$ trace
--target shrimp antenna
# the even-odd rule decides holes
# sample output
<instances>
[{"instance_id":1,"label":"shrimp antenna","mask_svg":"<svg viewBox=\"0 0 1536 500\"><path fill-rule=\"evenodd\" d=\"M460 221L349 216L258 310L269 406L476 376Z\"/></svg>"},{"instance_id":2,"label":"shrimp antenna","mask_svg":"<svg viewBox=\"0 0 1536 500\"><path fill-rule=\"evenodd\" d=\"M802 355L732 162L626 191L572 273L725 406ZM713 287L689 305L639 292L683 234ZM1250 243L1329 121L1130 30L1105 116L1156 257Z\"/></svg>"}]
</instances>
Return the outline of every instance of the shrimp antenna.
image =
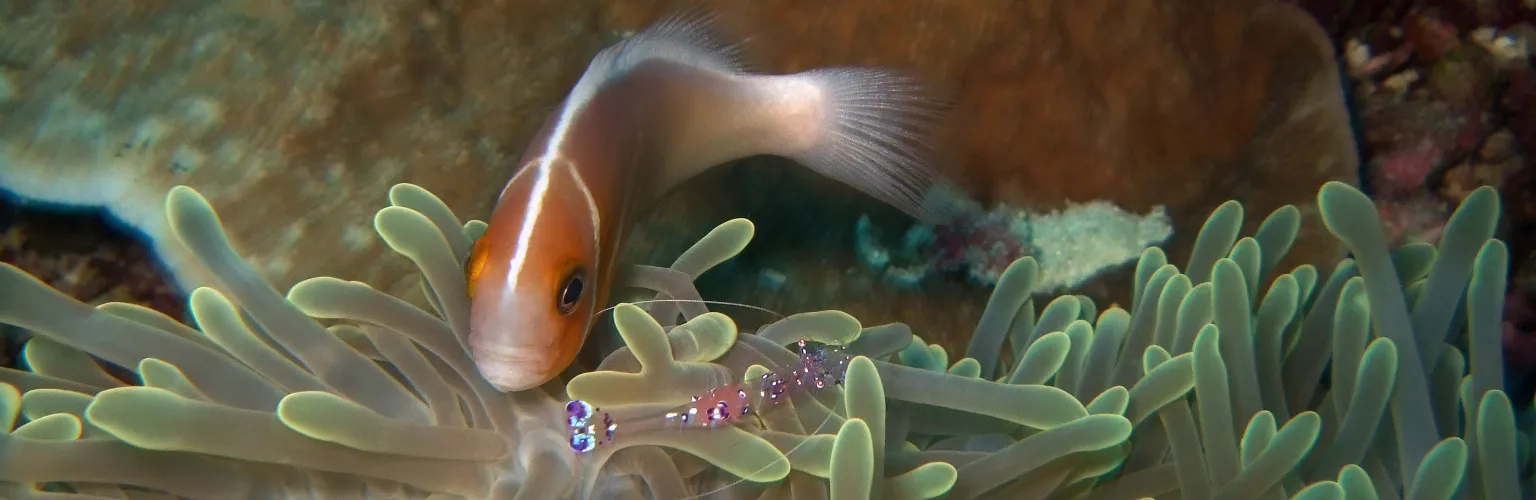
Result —
<instances>
[{"instance_id":1,"label":"shrimp antenna","mask_svg":"<svg viewBox=\"0 0 1536 500\"><path fill-rule=\"evenodd\" d=\"M731 306L749 309L764 312L772 315L779 319L783 319L787 317L776 311L761 307L743 303L724 301L689 299L653 299L649 300L629 301L623 303L638 305L642 305L660 303L693 303L711 305ZM593 318L604 313L614 310L617 305L595 311L592 315Z\"/></svg>"}]
</instances>

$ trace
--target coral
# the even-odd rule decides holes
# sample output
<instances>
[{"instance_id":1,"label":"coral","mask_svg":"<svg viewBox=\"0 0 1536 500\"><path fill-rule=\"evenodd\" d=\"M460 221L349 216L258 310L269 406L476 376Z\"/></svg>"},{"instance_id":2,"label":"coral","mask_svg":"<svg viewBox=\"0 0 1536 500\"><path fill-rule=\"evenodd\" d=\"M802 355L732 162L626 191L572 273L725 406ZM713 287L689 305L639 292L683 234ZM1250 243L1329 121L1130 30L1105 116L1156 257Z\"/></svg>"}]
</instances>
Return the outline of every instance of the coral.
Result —
<instances>
[{"instance_id":1,"label":"coral","mask_svg":"<svg viewBox=\"0 0 1536 500\"><path fill-rule=\"evenodd\" d=\"M0 260L27 271L62 292L90 303L139 300L174 317L179 317L182 298L173 285L165 282L152 257L131 239L120 234L92 214L60 214L18 209L0 201Z\"/></svg>"},{"instance_id":2,"label":"coral","mask_svg":"<svg viewBox=\"0 0 1536 500\"><path fill-rule=\"evenodd\" d=\"M92 304L114 301L141 303L174 317L181 317L184 298L174 285L165 280L162 270L155 265L154 257L132 239L115 230L94 214L61 214L25 209L0 199L0 261L13 265L37 277L63 293ZM0 366L13 367L25 339L14 329L0 325Z\"/></svg>"},{"instance_id":3,"label":"coral","mask_svg":"<svg viewBox=\"0 0 1536 500\"><path fill-rule=\"evenodd\" d=\"M317 2L232 0L208 2L125 2L89 6L56 2L0 2L0 189L31 201L102 208L144 236L184 291L215 281L174 238L157 206L172 185L190 185L218 206L247 207L222 214L233 241L263 277L283 288L323 271L398 294L417 291L414 272L375 240L364 222L376 208L379 195L396 182L412 182L430 189L463 214L488 214L523 145L584 69L589 56L616 37L601 21L596 3L545 3L520 0L461 2L398 0Z\"/></svg>"},{"instance_id":4,"label":"coral","mask_svg":"<svg viewBox=\"0 0 1536 500\"><path fill-rule=\"evenodd\" d=\"M1432 11L1415 10L1406 17L1399 37L1394 30L1387 34L1351 39L1351 46L1365 55L1349 58L1366 146L1372 157L1366 167L1369 189L1379 198L1412 198L1442 184L1451 184L1452 193L1482 184L1501 185L1512 153L1507 146L1512 142L1507 131L1494 132L1496 124L1490 113L1495 105L1496 87L1508 69L1525 65L1525 56L1501 48L1515 41L1488 28L1465 35ZM1472 176L1488 177L1481 182L1465 182ZM1361 61L1374 50L1384 54ZM1407 53L1415 54L1412 58L1399 57Z\"/></svg>"},{"instance_id":5,"label":"coral","mask_svg":"<svg viewBox=\"0 0 1536 500\"><path fill-rule=\"evenodd\" d=\"M1513 277L1507 300L1512 316L1525 307L1530 257L1533 247L1531 193L1536 191L1536 174L1528 165L1527 154L1536 143L1536 115L1531 100L1536 91L1528 50L1536 32L1527 24L1533 12L1528 6L1505 2L1430 2L1385 15L1365 25L1347 27L1348 62L1368 160L1366 189L1373 194L1390 243L1437 242L1454 207L1482 185L1495 187L1506 202L1504 216ZM1513 395L1526 398L1536 386L1536 359L1529 356L1533 343L1519 327L1505 332Z\"/></svg>"},{"instance_id":6,"label":"coral","mask_svg":"<svg viewBox=\"0 0 1536 500\"><path fill-rule=\"evenodd\" d=\"M1282 1L1200 0L1122 8L1067 0L1010 0L993 2L763 0L722 3L742 8L765 68L776 72L850 63L911 68L954 96L958 102L937 162L988 208L1001 203L1042 213L1103 199L1139 216L1165 205L1175 232L1164 248L1176 260L1188 254L1203 217L1225 200L1240 199L1259 216L1289 203L1303 213L1300 235L1285 265L1331 266L1344 252L1316 219L1312 196L1325 180L1357 182L1359 163L1332 43L1307 15ZM837 187L767 158L755 158L697 179L663 202L636 232L638 243L625 253L631 262L656 262L725 216L750 218L765 232L742 262L743 272L705 277L699 287L712 297L790 311L837 307L870 322L902 321L953 352L962 350L989 291L958 280L929 280L917 291L884 285L882 274L865 271L854 254L851 228L864 213L896 243L910 220L901 220ZM1093 279L1077 291L1102 303L1127 302L1131 281L1128 267ZM688 0L628 1L616 24L636 27ZM778 269L789 279L778 293L753 283L757 265ZM832 227L841 237L823 235Z\"/></svg>"},{"instance_id":7,"label":"coral","mask_svg":"<svg viewBox=\"0 0 1536 500\"><path fill-rule=\"evenodd\" d=\"M1377 206L1387 241L1394 246L1412 242L1434 243L1438 241L1449 213L1445 207L1445 203L1437 198L1423 194L1404 199L1386 199L1377 201Z\"/></svg>"},{"instance_id":8,"label":"coral","mask_svg":"<svg viewBox=\"0 0 1536 500\"><path fill-rule=\"evenodd\" d=\"M1063 208L1066 201L1108 200L1140 214L1159 204L1171 207L1177 228L1197 226L1205 214L1228 198L1254 199L1254 208L1267 211L1287 203L1306 203L1323 181L1353 179L1356 162L1330 41L1304 13L1280 1L1196 1L1163 8L1108 9L1099 4L1064 1L1022 1L967 4L930 0L903 2L774 0L750 3L748 18L768 34L767 66L777 71L847 63L907 66L953 87L958 110L949 130L960 143L951 162L988 207L996 202L1037 209ZM1184 210L1198 216L1181 219Z\"/></svg>"},{"instance_id":9,"label":"coral","mask_svg":"<svg viewBox=\"0 0 1536 500\"><path fill-rule=\"evenodd\" d=\"M880 234L866 214L855 225L855 250L866 267L883 273L886 283L911 290L919 287L927 276L936 272L962 272L970 282L988 287L995 285L1002 272L1017 259L1027 256L1034 258L1043 270L1037 280L1035 293L1052 293L1079 287L1109 269L1131 262L1146 248L1166 242L1173 231L1164 206L1158 206L1145 216L1128 213L1104 199L1084 204L1070 203L1063 209L1040 213L1000 204L989 211L961 195L941 190L929 202L945 204L945 211L956 217L938 225L919 224L908 227L899 246L889 250L880 241Z\"/></svg>"},{"instance_id":10,"label":"coral","mask_svg":"<svg viewBox=\"0 0 1536 500\"><path fill-rule=\"evenodd\" d=\"M746 333L729 316L705 310L685 283L740 251L755 231L744 219L723 224L666 268L637 268L637 282L685 301L617 306L613 321L626 343L593 370L528 392L492 392L469 364L463 346L465 300L458 264L484 225L460 222L438 199L413 185L396 185L373 224L387 245L420 267L432 311L421 310L358 282L312 277L280 296L231 248L208 202L187 187L171 190L164 207L175 233L222 284L194 291L190 307L201 329L190 329L144 308L112 303L93 308L68 298L12 266L0 266L0 320L36 331L25 353L29 371L0 370L0 486L12 497L124 496L131 485L189 498L364 497L456 498L675 498L703 492L800 498L1072 498L1289 498L1517 498L1529 493L1530 430L1505 394L1498 350L1508 254L1493 234L1500 206L1493 188L1472 190L1447 223L1441 243L1389 248L1372 202L1347 184L1329 183L1315 201L1328 228L1354 255L1326 274L1307 264L1280 274L1280 260L1295 241L1302 219L1297 207L1275 209L1249 237L1241 237L1245 207L1229 201L1210 214L1182 271L1157 247L1143 252L1135 268L1135 302L1101 310L1084 296L1061 296L1037 311L1030 296L1042 270L1032 258L1018 259L1002 273L964 358L954 360L898 323L869 327L838 310L799 314ZM844 346L851 355L844 388L804 393L761 421L705 430L639 426L591 455L574 455L565 442L562 398L577 397L619 414L638 415L688 401L690 396L797 359L784 345L805 338ZM110 379L88 354L137 371L134 386Z\"/></svg>"}]
</instances>

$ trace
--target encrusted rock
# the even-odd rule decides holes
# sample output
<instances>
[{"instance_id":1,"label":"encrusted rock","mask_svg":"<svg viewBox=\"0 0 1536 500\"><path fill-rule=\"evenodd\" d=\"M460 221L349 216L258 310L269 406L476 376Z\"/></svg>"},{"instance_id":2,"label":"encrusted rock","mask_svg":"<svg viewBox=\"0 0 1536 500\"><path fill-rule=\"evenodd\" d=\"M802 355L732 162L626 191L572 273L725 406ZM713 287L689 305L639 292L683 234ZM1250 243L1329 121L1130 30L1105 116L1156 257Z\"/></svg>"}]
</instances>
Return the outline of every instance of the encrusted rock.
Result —
<instances>
[{"instance_id":1,"label":"encrusted rock","mask_svg":"<svg viewBox=\"0 0 1536 500\"><path fill-rule=\"evenodd\" d=\"M30 198L64 204L101 206L146 234L184 287L207 283L168 232L160 205L169 187L190 184L223 210L224 222L235 243L280 290L323 270L399 294L414 287L407 262L392 258L368 225L383 193L395 182L413 182L431 189L461 213L484 218L526 139L576 80L591 55L614 39L591 5L510 0L435 2L415 0L357 0L329 2L107 2L84 8L61 2L0 2L0 67L9 100L0 98L0 187Z\"/></svg>"}]
</instances>

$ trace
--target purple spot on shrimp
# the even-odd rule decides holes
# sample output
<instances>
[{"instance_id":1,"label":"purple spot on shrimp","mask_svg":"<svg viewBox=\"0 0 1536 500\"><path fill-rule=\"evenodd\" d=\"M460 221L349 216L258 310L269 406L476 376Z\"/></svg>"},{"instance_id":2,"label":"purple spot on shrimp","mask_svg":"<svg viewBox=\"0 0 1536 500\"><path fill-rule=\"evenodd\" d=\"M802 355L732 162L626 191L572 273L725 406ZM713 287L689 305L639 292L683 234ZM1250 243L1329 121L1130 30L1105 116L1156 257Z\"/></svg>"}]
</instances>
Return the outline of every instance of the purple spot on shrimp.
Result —
<instances>
[{"instance_id":1,"label":"purple spot on shrimp","mask_svg":"<svg viewBox=\"0 0 1536 500\"><path fill-rule=\"evenodd\" d=\"M579 432L571 435L569 442L571 449L577 453L583 453L591 451L595 446L595 442L589 434L583 432Z\"/></svg>"}]
</instances>

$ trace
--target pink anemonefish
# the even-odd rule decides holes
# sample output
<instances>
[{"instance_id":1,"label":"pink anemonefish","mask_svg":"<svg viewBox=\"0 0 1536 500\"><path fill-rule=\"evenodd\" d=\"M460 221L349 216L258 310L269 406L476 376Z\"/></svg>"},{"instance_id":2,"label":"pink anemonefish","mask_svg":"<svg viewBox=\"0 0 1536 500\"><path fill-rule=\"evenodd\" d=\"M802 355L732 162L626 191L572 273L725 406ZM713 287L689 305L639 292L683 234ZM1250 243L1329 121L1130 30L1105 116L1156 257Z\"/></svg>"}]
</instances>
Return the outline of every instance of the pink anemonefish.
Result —
<instances>
[{"instance_id":1,"label":"pink anemonefish","mask_svg":"<svg viewBox=\"0 0 1536 500\"><path fill-rule=\"evenodd\" d=\"M940 176L927 165L927 131L943 109L912 79L896 72L873 68L828 68L783 75L751 74L738 62L736 46L715 39L713 16L696 13L666 19L597 54L561 106L554 111L525 151L515 172L500 194L484 235L474 245L466 266L471 306L469 348L480 373L502 392L530 389L551 380L572 363L593 324L594 311L607 301L615 278L615 260L637 216L669 190L715 165L762 153L787 157L819 173L852 186L917 218L932 221L939 215L922 200Z\"/></svg>"}]
</instances>

